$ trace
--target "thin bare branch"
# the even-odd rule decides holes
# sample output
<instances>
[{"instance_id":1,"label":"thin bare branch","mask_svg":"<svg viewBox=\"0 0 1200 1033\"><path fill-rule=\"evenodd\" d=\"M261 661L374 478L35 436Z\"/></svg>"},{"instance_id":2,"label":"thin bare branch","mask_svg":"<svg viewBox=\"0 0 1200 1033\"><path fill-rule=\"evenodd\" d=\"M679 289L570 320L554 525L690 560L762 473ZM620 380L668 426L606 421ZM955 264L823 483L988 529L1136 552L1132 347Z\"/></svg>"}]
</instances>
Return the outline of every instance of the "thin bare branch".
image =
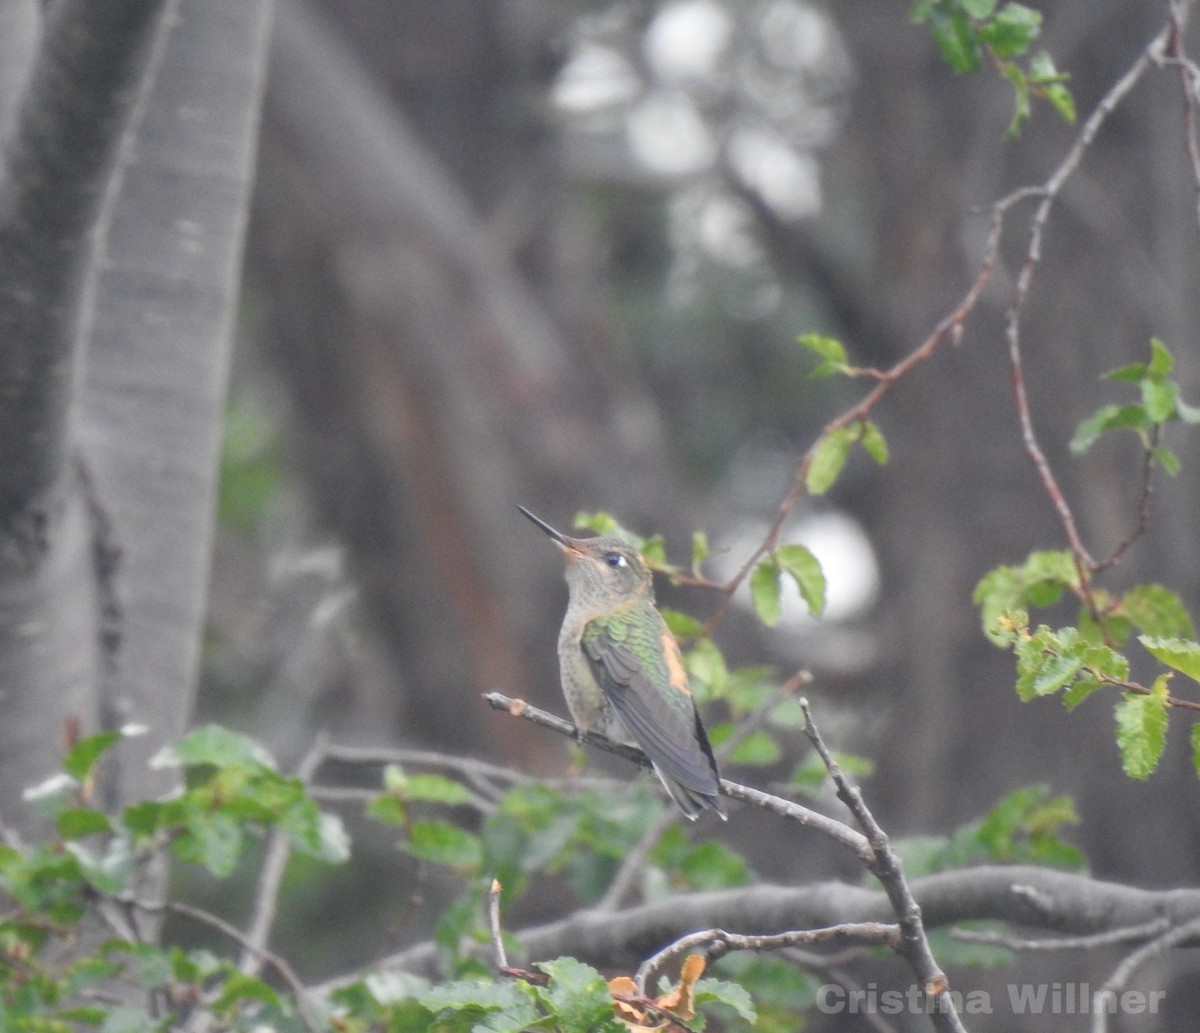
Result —
<instances>
[{"instance_id":1,"label":"thin bare branch","mask_svg":"<svg viewBox=\"0 0 1200 1033\"><path fill-rule=\"evenodd\" d=\"M807 700L801 699L800 704L805 717L805 732L821 757L837 789L838 798L846 805L865 834L874 857L866 866L879 880L899 921L901 934L895 949L909 962L925 994L935 1003L930 1016L937 1029L965 1033L950 993L949 981L934 957L926 933L922 914L904 872L901 858L891 847L888 837L867 806L859 788L850 783L821 736L814 722Z\"/></svg>"},{"instance_id":2,"label":"thin bare branch","mask_svg":"<svg viewBox=\"0 0 1200 1033\"><path fill-rule=\"evenodd\" d=\"M728 798L747 802L819 832L852 852L866 864L873 858L866 837L843 823L786 799L721 778L720 793ZM613 742L605 737L591 732L580 733L572 723L524 702L494 692L484 694L484 699L495 709L532 722L567 737L621 757L644 768L651 764L641 750Z\"/></svg>"},{"instance_id":3,"label":"thin bare branch","mask_svg":"<svg viewBox=\"0 0 1200 1033\"><path fill-rule=\"evenodd\" d=\"M645 995L653 976L675 958L701 947L705 948L709 960L713 961L733 951L771 951L804 945L808 946L829 943L883 946L899 949L901 933L898 925L876 922L843 924L819 929L790 931L772 935L747 935L731 933L721 929L711 929L693 933L679 938L644 961L636 973L638 995Z\"/></svg>"}]
</instances>

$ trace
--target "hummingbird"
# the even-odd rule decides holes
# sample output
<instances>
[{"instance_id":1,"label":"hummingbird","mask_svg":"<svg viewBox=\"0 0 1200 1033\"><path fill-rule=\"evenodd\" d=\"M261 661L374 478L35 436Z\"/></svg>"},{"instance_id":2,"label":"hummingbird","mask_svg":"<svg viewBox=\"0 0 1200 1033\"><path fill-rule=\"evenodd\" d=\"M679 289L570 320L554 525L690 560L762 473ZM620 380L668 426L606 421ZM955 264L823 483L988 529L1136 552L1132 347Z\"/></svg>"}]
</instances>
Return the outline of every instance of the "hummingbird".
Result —
<instances>
[{"instance_id":1,"label":"hummingbird","mask_svg":"<svg viewBox=\"0 0 1200 1033\"><path fill-rule=\"evenodd\" d=\"M551 537L564 553L569 599L558 642L561 681L566 703L580 732L597 732L616 742L641 748L670 796L690 821L709 807L725 820L719 797L719 776L714 756L691 693L678 644L656 607L651 573L635 548L615 534L581 539L564 535L523 507L519 511Z\"/></svg>"}]
</instances>

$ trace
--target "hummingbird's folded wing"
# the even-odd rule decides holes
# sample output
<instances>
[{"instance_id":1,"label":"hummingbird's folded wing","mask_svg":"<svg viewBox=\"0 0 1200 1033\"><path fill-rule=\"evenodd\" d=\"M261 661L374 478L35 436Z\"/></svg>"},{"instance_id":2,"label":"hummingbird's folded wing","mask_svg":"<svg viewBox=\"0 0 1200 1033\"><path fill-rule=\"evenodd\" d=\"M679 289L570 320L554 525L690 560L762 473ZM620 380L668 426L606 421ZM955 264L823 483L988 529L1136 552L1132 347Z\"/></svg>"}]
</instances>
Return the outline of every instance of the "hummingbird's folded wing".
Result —
<instances>
[{"instance_id":1,"label":"hummingbird's folded wing","mask_svg":"<svg viewBox=\"0 0 1200 1033\"><path fill-rule=\"evenodd\" d=\"M664 653L650 649L639 649L630 643L631 628L613 628L610 622L594 621L586 627L580 642L592 673L632 737L664 777L702 795L716 797L718 780L715 760L686 683L678 657L678 647L663 626L662 633L669 637L665 643L652 643L669 651Z\"/></svg>"}]
</instances>

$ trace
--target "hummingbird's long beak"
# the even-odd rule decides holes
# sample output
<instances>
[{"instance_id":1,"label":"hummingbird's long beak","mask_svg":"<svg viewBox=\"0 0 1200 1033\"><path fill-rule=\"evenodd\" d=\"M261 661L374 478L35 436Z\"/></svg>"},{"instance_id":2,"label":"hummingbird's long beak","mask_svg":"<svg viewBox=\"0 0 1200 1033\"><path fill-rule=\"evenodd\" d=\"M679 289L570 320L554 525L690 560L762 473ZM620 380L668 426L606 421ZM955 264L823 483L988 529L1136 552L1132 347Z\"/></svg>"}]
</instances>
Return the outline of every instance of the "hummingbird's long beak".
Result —
<instances>
[{"instance_id":1,"label":"hummingbird's long beak","mask_svg":"<svg viewBox=\"0 0 1200 1033\"><path fill-rule=\"evenodd\" d=\"M532 522L551 537L555 542L565 549L571 549L574 545L573 540L563 534L522 506L518 506L519 511Z\"/></svg>"}]
</instances>

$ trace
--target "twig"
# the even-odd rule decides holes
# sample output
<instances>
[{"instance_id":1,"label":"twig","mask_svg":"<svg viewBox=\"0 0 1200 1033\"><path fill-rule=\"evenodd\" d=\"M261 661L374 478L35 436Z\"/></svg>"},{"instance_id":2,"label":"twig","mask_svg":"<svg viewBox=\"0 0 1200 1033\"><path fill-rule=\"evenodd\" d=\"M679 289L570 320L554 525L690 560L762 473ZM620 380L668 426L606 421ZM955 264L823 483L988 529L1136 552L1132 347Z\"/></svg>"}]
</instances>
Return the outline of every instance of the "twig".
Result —
<instances>
[{"instance_id":1,"label":"twig","mask_svg":"<svg viewBox=\"0 0 1200 1033\"><path fill-rule=\"evenodd\" d=\"M1094 998L1116 997L1142 965L1156 958L1170 948L1200 937L1200 917L1174 928L1132 952L1120 963ZM1108 1033L1108 1008L1098 1005L1093 1014L1092 1033Z\"/></svg>"},{"instance_id":2,"label":"twig","mask_svg":"<svg viewBox=\"0 0 1200 1033\"><path fill-rule=\"evenodd\" d=\"M1179 70L1184 106L1185 143L1190 162L1196 190L1196 208L1197 224L1200 229L1200 140L1197 129L1197 98L1200 91L1200 68L1187 57L1184 47L1184 36L1191 6L1190 0L1171 0L1170 11L1172 33L1168 48L1170 57L1165 63L1175 64Z\"/></svg>"},{"instance_id":3,"label":"twig","mask_svg":"<svg viewBox=\"0 0 1200 1033\"><path fill-rule=\"evenodd\" d=\"M1172 927L1170 921L1165 916L1139 925L1111 930L1083 936L1034 939L993 931L952 928L947 931L951 938L964 942L1005 947L1013 951L1040 952L1071 950L1088 950L1133 941L1143 941Z\"/></svg>"},{"instance_id":4,"label":"twig","mask_svg":"<svg viewBox=\"0 0 1200 1033\"><path fill-rule=\"evenodd\" d=\"M503 941L503 936L500 921L500 899L502 887L498 879L493 879L490 887L488 901L488 920L492 943L495 955L496 969L504 970L509 968L508 960Z\"/></svg>"},{"instance_id":5,"label":"twig","mask_svg":"<svg viewBox=\"0 0 1200 1033\"><path fill-rule=\"evenodd\" d=\"M858 787L851 784L833 757L813 721L808 701L801 698L800 705L805 717L805 732L821 757L837 789L838 798L845 804L865 834L874 858L866 866L879 880L899 921L901 938L896 951L906 958L920 981L924 992L934 1004L931 1017L936 1028L957 1033L965 1033L949 991L949 980L937 964L928 941L921 912L906 878L900 857L891 847L887 836L868 808Z\"/></svg>"},{"instance_id":6,"label":"twig","mask_svg":"<svg viewBox=\"0 0 1200 1033\"><path fill-rule=\"evenodd\" d=\"M1169 22L1144 49L1136 61L1107 92L1082 126L1066 156L1038 191L1041 199L1030 222L1028 250L1018 276L1007 314L1005 336L1007 342L1015 405L1025 450L1032 462L1063 527L1080 576L1080 591L1087 608L1097 617L1095 600L1091 587L1091 575L1098 567L1082 540L1074 516L1039 442L1034 428L1023 375L1020 339L1021 315L1028 297L1033 278L1041 260L1043 235L1050 215L1064 185L1076 171L1105 121L1150 68L1160 61L1172 38L1174 22Z\"/></svg>"},{"instance_id":7,"label":"twig","mask_svg":"<svg viewBox=\"0 0 1200 1033\"><path fill-rule=\"evenodd\" d=\"M294 996L298 1015L305 1028L311 1033L325 1033L308 1005L306 988L286 959L265 948L255 946L243 932L222 918L204 910L182 902L168 901L158 904L122 896L121 901L150 914L173 913L189 918L216 930L248 951L254 952L273 968Z\"/></svg>"},{"instance_id":8,"label":"twig","mask_svg":"<svg viewBox=\"0 0 1200 1033\"><path fill-rule=\"evenodd\" d=\"M246 942L238 968L245 974L256 974L260 971L276 914L280 890L291 852L290 840L281 829L275 828L270 835L261 868L254 900L254 911L245 936ZM296 777L307 784L326 758L327 736L321 732L297 768Z\"/></svg>"},{"instance_id":9,"label":"twig","mask_svg":"<svg viewBox=\"0 0 1200 1033\"><path fill-rule=\"evenodd\" d=\"M866 837L843 823L786 799L721 778L719 788L723 796L752 804L817 831L849 850L865 863L871 862L873 856ZM650 762L641 750L613 742L605 737L591 732L579 733L572 723L526 703L495 692L484 694L484 699L495 709L532 722L566 737L583 742L648 769Z\"/></svg>"},{"instance_id":10,"label":"twig","mask_svg":"<svg viewBox=\"0 0 1200 1033\"><path fill-rule=\"evenodd\" d=\"M853 943L862 945L885 946L899 950L901 932L898 925L874 922L844 924L813 930L798 930L766 935L747 935L731 933L721 929L709 929L679 938L644 961L636 973L636 984L639 995L645 995L652 976L676 957L704 946L709 960L715 960L733 951L769 951L804 945L828 943Z\"/></svg>"}]
</instances>

